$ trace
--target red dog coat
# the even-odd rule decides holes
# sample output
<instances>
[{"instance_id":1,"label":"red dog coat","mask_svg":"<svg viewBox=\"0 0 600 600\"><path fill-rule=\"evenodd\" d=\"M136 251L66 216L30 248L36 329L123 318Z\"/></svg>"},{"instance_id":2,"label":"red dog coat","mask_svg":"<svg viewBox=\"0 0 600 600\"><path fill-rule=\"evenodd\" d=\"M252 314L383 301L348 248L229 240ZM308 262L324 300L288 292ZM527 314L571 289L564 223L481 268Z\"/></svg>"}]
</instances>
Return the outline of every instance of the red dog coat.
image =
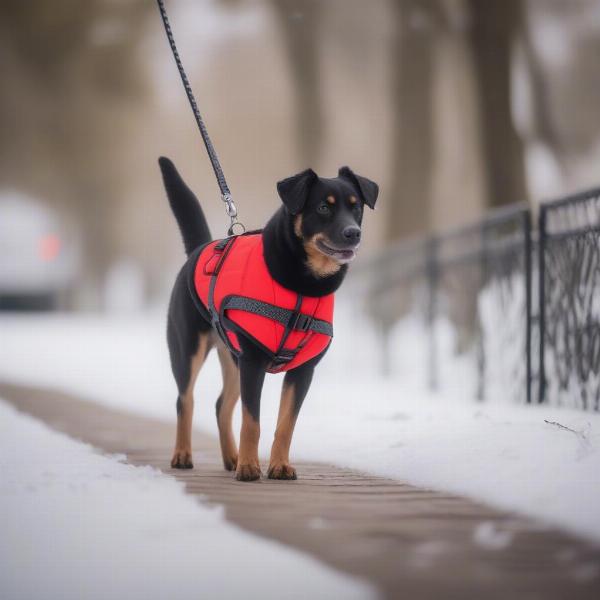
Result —
<instances>
[{"instance_id":1,"label":"red dog coat","mask_svg":"<svg viewBox=\"0 0 600 600\"><path fill-rule=\"evenodd\" d=\"M262 233L253 233L228 238L211 242L199 251L194 270L194 289L203 306L210 315L213 325L224 342L235 355L239 356L241 352L238 335L244 335L271 356L270 373L285 371L295 368L320 354L328 345L333 335L332 325L334 302L334 294L318 297L303 296L282 286L271 277L264 260Z\"/></svg>"}]
</instances>

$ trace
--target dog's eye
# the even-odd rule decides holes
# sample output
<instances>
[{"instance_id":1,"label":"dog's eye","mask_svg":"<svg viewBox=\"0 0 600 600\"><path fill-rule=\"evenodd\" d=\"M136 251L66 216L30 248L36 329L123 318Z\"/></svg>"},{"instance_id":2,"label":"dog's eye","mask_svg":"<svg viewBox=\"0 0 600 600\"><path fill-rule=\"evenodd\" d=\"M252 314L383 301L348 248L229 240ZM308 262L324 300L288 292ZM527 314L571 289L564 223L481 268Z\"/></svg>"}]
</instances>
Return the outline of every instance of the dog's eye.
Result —
<instances>
[{"instance_id":1,"label":"dog's eye","mask_svg":"<svg viewBox=\"0 0 600 600\"><path fill-rule=\"evenodd\" d=\"M330 208L328 204L324 203L321 203L317 208L317 212L320 214L325 215L330 213Z\"/></svg>"}]
</instances>

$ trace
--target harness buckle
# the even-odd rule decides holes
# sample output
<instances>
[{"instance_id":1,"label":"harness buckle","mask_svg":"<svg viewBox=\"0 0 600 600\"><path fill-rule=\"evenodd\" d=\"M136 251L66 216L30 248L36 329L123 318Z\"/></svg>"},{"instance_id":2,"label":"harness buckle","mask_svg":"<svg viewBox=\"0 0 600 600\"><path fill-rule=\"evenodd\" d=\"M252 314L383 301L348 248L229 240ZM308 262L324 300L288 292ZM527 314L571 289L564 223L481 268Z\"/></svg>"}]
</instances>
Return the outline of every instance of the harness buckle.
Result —
<instances>
[{"instance_id":1,"label":"harness buckle","mask_svg":"<svg viewBox=\"0 0 600 600\"><path fill-rule=\"evenodd\" d=\"M313 320L313 318L307 315L300 313L294 313L290 320L289 328L298 331L305 332L309 330Z\"/></svg>"},{"instance_id":2,"label":"harness buckle","mask_svg":"<svg viewBox=\"0 0 600 600\"><path fill-rule=\"evenodd\" d=\"M296 355L296 351L287 349L281 349L273 359L272 363L275 367L279 367L284 365L291 361Z\"/></svg>"}]
</instances>

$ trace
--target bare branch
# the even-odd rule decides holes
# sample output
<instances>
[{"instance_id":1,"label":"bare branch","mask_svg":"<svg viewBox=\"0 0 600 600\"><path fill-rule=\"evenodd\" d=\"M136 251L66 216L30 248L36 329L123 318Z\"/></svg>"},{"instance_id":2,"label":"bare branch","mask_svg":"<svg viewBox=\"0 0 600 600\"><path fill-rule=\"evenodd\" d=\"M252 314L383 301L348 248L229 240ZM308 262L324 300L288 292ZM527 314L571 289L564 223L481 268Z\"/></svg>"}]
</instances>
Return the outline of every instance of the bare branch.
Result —
<instances>
[{"instance_id":1,"label":"bare branch","mask_svg":"<svg viewBox=\"0 0 600 600\"><path fill-rule=\"evenodd\" d=\"M573 429L554 421L549 421L544 419L544 422L551 425L555 426L563 430L565 430L574 433L575 435L580 436L584 439L586 439L585 433L582 431L578 431Z\"/></svg>"}]
</instances>

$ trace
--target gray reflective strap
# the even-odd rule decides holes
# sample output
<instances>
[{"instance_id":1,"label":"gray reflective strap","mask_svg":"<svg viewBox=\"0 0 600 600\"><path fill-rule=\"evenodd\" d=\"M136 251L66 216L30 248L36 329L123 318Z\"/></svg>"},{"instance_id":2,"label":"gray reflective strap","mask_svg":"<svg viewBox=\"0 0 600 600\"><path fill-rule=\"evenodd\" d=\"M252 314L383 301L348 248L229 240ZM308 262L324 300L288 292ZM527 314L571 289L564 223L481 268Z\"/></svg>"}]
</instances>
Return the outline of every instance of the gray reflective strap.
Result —
<instances>
[{"instance_id":1,"label":"gray reflective strap","mask_svg":"<svg viewBox=\"0 0 600 600\"><path fill-rule=\"evenodd\" d=\"M321 320L317 319L313 319L309 327L309 329L315 332L331 337L333 337L333 329L332 324L326 321Z\"/></svg>"},{"instance_id":2,"label":"gray reflective strap","mask_svg":"<svg viewBox=\"0 0 600 600\"><path fill-rule=\"evenodd\" d=\"M307 315L298 314L291 310L250 298L239 296L232 296L223 300L221 310L241 310L262 316L276 321L287 327L297 330L313 331L333 338L333 329L331 324L322 320L314 319ZM308 320L306 327L297 327L296 323ZM295 314L298 318L294 321Z\"/></svg>"},{"instance_id":3,"label":"gray reflective strap","mask_svg":"<svg viewBox=\"0 0 600 600\"><path fill-rule=\"evenodd\" d=\"M227 310L231 309L249 312L275 320L284 325L288 324L293 313L293 311L286 309L250 298L238 296L232 296L225 299L220 310Z\"/></svg>"}]
</instances>

